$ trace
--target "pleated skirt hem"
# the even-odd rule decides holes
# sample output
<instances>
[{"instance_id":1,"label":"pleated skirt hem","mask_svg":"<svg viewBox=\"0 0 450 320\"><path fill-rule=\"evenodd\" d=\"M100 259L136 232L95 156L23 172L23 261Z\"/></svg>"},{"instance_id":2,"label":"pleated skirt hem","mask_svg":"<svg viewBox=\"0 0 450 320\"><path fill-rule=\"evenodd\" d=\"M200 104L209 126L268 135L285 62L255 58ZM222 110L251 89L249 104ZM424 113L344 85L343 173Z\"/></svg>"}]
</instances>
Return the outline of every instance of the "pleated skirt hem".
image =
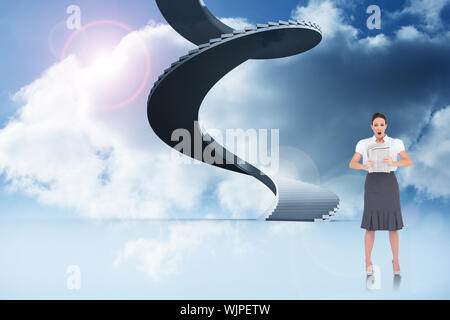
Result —
<instances>
[{"instance_id":1,"label":"pleated skirt hem","mask_svg":"<svg viewBox=\"0 0 450 320\"><path fill-rule=\"evenodd\" d=\"M371 231L380 230L387 230L392 231L399 230L403 228L403 224L401 212L400 210L393 210L395 211L387 210L372 210L370 211L364 212L363 217L361 224L361 228Z\"/></svg>"}]
</instances>

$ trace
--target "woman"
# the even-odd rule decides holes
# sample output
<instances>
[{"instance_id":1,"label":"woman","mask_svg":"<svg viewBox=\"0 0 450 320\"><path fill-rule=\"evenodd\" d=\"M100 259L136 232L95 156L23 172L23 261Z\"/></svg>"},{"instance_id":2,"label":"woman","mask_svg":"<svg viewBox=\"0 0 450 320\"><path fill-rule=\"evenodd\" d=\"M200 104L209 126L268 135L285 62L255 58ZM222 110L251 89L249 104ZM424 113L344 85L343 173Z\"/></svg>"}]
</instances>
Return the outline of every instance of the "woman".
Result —
<instances>
[{"instance_id":1,"label":"woman","mask_svg":"<svg viewBox=\"0 0 450 320\"><path fill-rule=\"evenodd\" d=\"M399 245L398 230L402 229L403 225L402 215L400 206L399 189L397 180L395 174L397 167L411 166L412 162L405 150L402 140L389 137L385 132L387 125L386 116L380 113L375 113L372 117L372 121L371 128L374 132L374 136L370 138L360 140L356 146L356 151L350 163L350 168L358 170L368 170L373 167L374 162L368 159L367 148L370 144L377 143L386 143L390 148L390 157L384 158L383 162L388 165L390 169L390 173L380 172L367 173L365 182L364 199L364 210L361 224L361 228L366 229L365 238L365 255L366 271L367 275L373 275L373 268L371 260L371 253L373 246L375 234L375 230L389 230L389 237L393 255L393 269L395 275L400 275L400 270L398 256ZM403 160L397 161L397 154ZM358 163L363 156L363 164Z\"/></svg>"}]
</instances>

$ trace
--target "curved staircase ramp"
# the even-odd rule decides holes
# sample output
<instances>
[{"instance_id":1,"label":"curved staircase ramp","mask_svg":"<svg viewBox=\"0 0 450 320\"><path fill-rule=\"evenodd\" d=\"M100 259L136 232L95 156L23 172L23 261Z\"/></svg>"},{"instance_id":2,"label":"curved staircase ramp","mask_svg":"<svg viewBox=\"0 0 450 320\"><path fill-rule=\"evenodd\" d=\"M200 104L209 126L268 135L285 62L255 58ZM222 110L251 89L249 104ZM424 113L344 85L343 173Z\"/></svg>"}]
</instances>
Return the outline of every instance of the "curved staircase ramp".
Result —
<instances>
[{"instance_id":1,"label":"curved staircase ramp","mask_svg":"<svg viewBox=\"0 0 450 320\"><path fill-rule=\"evenodd\" d=\"M166 21L181 35L199 46L178 59L160 75L150 92L147 104L147 115L151 127L161 140L174 149L180 142L172 140L172 133L177 129L186 129L192 136L189 156L204 163L203 152L206 148L214 151L215 158L223 160L209 164L228 170L253 176L269 188L276 197L272 210L262 215L260 219L277 220L315 221L315 219L327 219L331 217L329 208L332 204L335 213L339 200L336 195L317 186L296 180L280 179L276 181L254 166L236 156L218 143L202 129L198 123L198 115L201 104L208 92L218 81L235 68L249 59L270 59L291 56L310 50L320 43L322 36L319 26L310 22L289 20L259 24L240 30L236 30L226 25L219 20L207 9L202 0L155 0ZM199 138L202 143L195 143Z\"/></svg>"},{"instance_id":2,"label":"curved staircase ramp","mask_svg":"<svg viewBox=\"0 0 450 320\"><path fill-rule=\"evenodd\" d=\"M278 201L274 209L261 217L264 220L312 221L332 220L335 215L339 207L339 198L332 192L313 184L302 182L298 180L285 178L276 178L275 180L279 193Z\"/></svg>"}]
</instances>

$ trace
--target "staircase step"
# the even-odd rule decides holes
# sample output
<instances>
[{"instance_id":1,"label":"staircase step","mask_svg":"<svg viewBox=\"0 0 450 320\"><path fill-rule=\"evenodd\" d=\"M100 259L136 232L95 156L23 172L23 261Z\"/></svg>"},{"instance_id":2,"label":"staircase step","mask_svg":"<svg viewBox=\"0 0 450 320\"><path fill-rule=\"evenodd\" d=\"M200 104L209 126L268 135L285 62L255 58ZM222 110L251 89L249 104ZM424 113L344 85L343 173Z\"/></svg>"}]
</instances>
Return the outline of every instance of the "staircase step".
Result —
<instances>
[{"instance_id":1,"label":"staircase step","mask_svg":"<svg viewBox=\"0 0 450 320\"><path fill-rule=\"evenodd\" d=\"M228 34L223 34L221 35L221 39L225 39L233 37L235 35L232 33Z\"/></svg>"},{"instance_id":2,"label":"staircase step","mask_svg":"<svg viewBox=\"0 0 450 320\"><path fill-rule=\"evenodd\" d=\"M331 216L326 212L321 212L306 214L308 213L289 212L275 212L271 214L271 216L275 216L292 217L299 217L299 216L307 218L317 217L321 217L324 215Z\"/></svg>"},{"instance_id":3,"label":"staircase step","mask_svg":"<svg viewBox=\"0 0 450 320\"><path fill-rule=\"evenodd\" d=\"M210 42L208 43L213 44L219 42L223 39L219 38L215 38L208 41Z\"/></svg>"},{"instance_id":4,"label":"staircase step","mask_svg":"<svg viewBox=\"0 0 450 320\"><path fill-rule=\"evenodd\" d=\"M295 218L308 219L321 218L326 215L327 217L327 214L326 213L308 214L289 214L279 213L275 214L275 213L270 216L270 217L279 218L286 218L286 219L290 218L294 219Z\"/></svg>"},{"instance_id":5,"label":"staircase step","mask_svg":"<svg viewBox=\"0 0 450 320\"><path fill-rule=\"evenodd\" d=\"M314 219L310 219L296 218L297 219L289 218L275 218L269 217L265 220L278 221L292 221L309 222L314 222Z\"/></svg>"},{"instance_id":6,"label":"staircase step","mask_svg":"<svg viewBox=\"0 0 450 320\"><path fill-rule=\"evenodd\" d=\"M305 213L313 213L322 212L327 213L334 212L333 210L323 209L301 209L297 208L281 207L276 207L278 208L274 209L273 213L277 212L296 213L294 212Z\"/></svg>"},{"instance_id":7,"label":"staircase step","mask_svg":"<svg viewBox=\"0 0 450 320\"><path fill-rule=\"evenodd\" d=\"M189 53L188 55L185 55L179 58L179 61L183 61L189 57Z\"/></svg>"}]
</instances>

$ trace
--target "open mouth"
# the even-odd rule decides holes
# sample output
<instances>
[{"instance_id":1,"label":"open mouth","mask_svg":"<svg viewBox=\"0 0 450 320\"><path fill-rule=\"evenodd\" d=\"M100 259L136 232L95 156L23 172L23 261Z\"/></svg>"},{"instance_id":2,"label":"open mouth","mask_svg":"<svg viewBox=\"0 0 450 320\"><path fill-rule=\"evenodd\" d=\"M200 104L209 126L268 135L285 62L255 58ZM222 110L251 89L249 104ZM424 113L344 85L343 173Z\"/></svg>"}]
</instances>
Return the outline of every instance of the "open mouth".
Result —
<instances>
[{"instance_id":1,"label":"open mouth","mask_svg":"<svg viewBox=\"0 0 450 320\"><path fill-rule=\"evenodd\" d=\"M381 132L377 132L378 136L379 135L383 134Z\"/></svg>"}]
</instances>

